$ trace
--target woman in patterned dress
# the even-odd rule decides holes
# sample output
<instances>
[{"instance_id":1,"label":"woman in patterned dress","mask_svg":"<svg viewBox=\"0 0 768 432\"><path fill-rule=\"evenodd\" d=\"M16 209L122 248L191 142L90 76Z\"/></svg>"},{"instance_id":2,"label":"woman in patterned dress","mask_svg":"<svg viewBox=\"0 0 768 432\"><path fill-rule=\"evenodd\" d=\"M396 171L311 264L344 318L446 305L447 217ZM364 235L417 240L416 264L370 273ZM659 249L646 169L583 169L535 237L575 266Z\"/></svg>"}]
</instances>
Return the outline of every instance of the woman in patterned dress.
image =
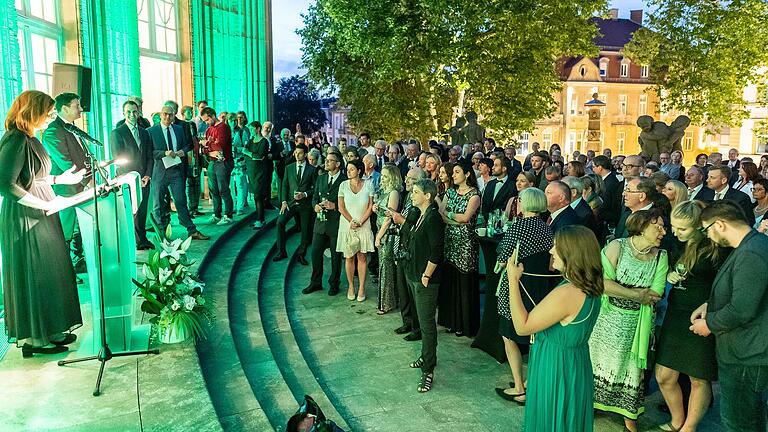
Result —
<instances>
[{"instance_id":1,"label":"woman in patterned dress","mask_svg":"<svg viewBox=\"0 0 768 432\"><path fill-rule=\"evenodd\" d=\"M481 200L478 190L474 172L469 164L454 165L452 176L455 187L448 189L440 207L445 223L445 258L444 269L446 274L440 292L438 322L459 336L474 336L479 329L480 317L480 304L478 270L479 242L474 229Z\"/></svg>"},{"instance_id":2,"label":"woman in patterned dress","mask_svg":"<svg viewBox=\"0 0 768 432\"><path fill-rule=\"evenodd\" d=\"M380 191L374 204L373 209L377 216L377 224L380 228L375 238L375 245L378 250L379 258L379 287L378 314L382 315L397 307L398 303L396 283L396 272L394 250L394 243L396 230L392 223L391 217L386 217L387 209L399 211L400 195L402 188L402 179L399 169L393 164L387 163L381 170Z\"/></svg>"},{"instance_id":3,"label":"woman in patterned dress","mask_svg":"<svg viewBox=\"0 0 768 432\"><path fill-rule=\"evenodd\" d=\"M522 355L519 345L529 345L531 337L518 335L513 326L510 310L510 299L509 282L507 272L503 270L514 251L519 246L517 261L524 265L527 274L522 276L520 284L526 289L521 298L528 313L548 294L555 278L529 276L532 274L549 275L550 254L549 252L553 245L553 231L539 215L547 211L545 194L539 188L528 188L522 189L519 196L521 217L516 220L505 233L499 247L496 269L502 271L497 290L499 321L499 330L504 342L505 350L511 371L514 385L508 389L497 388L496 392L504 399L521 404L525 403L526 390L524 384Z\"/></svg>"},{"instance_id":4,"label":"woman in patterned dress","mask_svg":"<svg viewBox=\"0 0 768 432\"><path fill-rule=\"evenodd\" d=\"M625 224L630 237L614 240L603 249L602 258L606 284L600 313L589 343L595 381L594 407L598 409L623 415L627 431L637 432L637 417L644 412L644 376L655 313L653 304L665 290L668 265L666 251L658 248L665 234L664 222L660 212L652 209L638 211L630 215Z\"/></svg>"}]
</instances>

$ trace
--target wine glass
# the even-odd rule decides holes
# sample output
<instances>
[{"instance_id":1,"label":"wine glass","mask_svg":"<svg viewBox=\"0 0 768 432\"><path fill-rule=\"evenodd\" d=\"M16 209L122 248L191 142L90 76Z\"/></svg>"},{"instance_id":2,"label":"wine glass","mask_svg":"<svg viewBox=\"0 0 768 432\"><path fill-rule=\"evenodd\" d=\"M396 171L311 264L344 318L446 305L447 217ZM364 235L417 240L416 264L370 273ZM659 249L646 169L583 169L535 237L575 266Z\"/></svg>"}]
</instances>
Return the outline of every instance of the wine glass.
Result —
<instances>
[{"instance_id":1,"label":"wine glass","mask_svg":"<svg viewBox=\"0 0 768 432\"><path fill-rule=\"evenodd\" d=\"M684 290L686 289L682 286L682 281L685 280L687 273L688 275L688 270L684 264L682 263L677 263L675 267L675 269L676 273L682 278L678 281L678 285L674 288Z\"/></svg>"}]
</instances>

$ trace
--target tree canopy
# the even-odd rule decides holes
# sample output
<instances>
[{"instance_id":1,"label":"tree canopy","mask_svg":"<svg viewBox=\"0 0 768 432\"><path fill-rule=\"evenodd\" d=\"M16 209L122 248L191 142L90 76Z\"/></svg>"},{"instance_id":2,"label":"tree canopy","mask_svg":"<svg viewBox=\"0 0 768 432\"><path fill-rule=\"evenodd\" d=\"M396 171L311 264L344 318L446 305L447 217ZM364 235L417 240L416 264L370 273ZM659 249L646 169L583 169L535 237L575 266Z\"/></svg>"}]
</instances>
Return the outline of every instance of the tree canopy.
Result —
<instances>
[{"instance_id":1,"label":"tree canopy","mask_svg":"<svg viewBox=\"0 0 768 432\"><path fill-rule=\"evenodd\" d=\"M631 43L624 48L629 57L651 66L651 77L660 87L662 111L676 110L685 113L695 122L717 126L726 125L737 125L747 114L743 97L744 89L748 84L765 82L766 76L760 67L768 64L768 3L763 0L739 0L723 1L701 0L648 0L653 12L649 17L645 27L636 32Z\"/></svg>"},{"instance_id":2,"label":"tree canopy","mask_svg":"<svg viewBox=\"0 0 768 432\"><path fill-rule=\"evenodd\" d=\"M297 75L286 78L282 78L274 95L274 123L278 129L285 128L293 129L297 123L301 124L304 131L318 131L327 121L325 113L321 108L320 98L318 92L312 89L309 82Z\"/></svg>"},{"instance_id":3,"label":"tree canopy","mask_svg":"<svg viewBox=\"0 0 768 432\"><path fill-rule=\"evenodd\" d=\"M483 124L500 136L511 137L512 132L532 129L536 120L549 117L557 105L552 95L562 87L555 65L561 56L598 55L593 41L597 28L588 18L605 11L607 1L567 0L486 0L464 1L432 0L318 0L304 17L305 27L299 31L304 46L303 63L311 80L322 88L338 92L339 103L350 106L349 121L360 130L371 130L391 138L411 136L425 137L445 133L456 117L471 109L484 116Z\"/></svg>"}]
</instances>

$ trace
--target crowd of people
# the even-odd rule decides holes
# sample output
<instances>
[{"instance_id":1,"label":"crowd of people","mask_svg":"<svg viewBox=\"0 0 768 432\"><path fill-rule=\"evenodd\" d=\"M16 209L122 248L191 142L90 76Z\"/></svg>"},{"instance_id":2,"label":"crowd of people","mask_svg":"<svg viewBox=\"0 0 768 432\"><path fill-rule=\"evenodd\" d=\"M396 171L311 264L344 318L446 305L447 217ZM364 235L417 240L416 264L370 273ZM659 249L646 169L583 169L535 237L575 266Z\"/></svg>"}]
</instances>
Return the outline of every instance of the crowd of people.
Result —
<instances>
[{"instance_id":1,"label":"crowd of people","mask_svg":"<svg viewBox=\"0 0 768 432\"><path fill-rule=\"evenodd\" d=\"M276 262L287 258L288 224L301 237L293 258L309 267L306 255L311 249L311 279L303 294L323 291L324 252L330 250L329 296L340 293L343 261L348 301L366 302L369 277L377 286L377 310L382 315L399 309L403 324L393 331L408 341L421 341L421 355L409 365L422 373L415 390L428 393L434 385L439 327L459 337L474 337L481 328L481 274L499 273L498 286L485 286L485 297L496 296L499 327L512 378L509 386L495 389L501 398L525 406L526 431L592 431L593 409L622 415L627 430L635 432L651 379L657 380L671 418L661 431L694 431L712 402L712 382L719 379L722 426L729 431L764 431L768 362L768 276L759 270L767 265L768 154L757 163L732 149L724 161L720 153L701 154L686 168L680 151L661 153L658 162L639 156L574 152L566 161L557 143L544 150L536 143L521 162L514 147L500 148L492 138L459 147L432 140L425 146L415 140L392 143L361 134L357 145L326 143L319 134L308 140L286 128L274 137L271 122L248 121L246 113L218 113L203 100L193 109L170 101L164 104L153 127L141 114L141 99L131 97L122 105L124 120L115 128L110 141L113 156L128 160L118 172L139 171L144 199L135 219L137 248L153 247L146 239L147 202L152 202L152 215L160 229L170 222L171 200L180 221L193 239L206 240L193 221L199 212L201 176L206 176L213 207L210 223L226 224L252 204L256 213L253 229L265 229L265 208L278 209ZM0 147L0 160L7 169L0 172L2 239L3 281L9 338L23 344L24 355L64 352L81 320L73 267L66 242L76 243L76 222L45 212L60 195L72 195L89 184L86 149L58 123L70 123L80 116L79 96L67 93L52 98L39 92L24 92L11 107ZM494 267L481 269L481 244L492 244ZM29 306L44 297L45 310ZM32 271L43 264L57 272ZM33 221L45 229L28 229ZM530 352L525 374L524 352ZM42 144L34 135L42 130Z\"/></svg>"}]
</instances>

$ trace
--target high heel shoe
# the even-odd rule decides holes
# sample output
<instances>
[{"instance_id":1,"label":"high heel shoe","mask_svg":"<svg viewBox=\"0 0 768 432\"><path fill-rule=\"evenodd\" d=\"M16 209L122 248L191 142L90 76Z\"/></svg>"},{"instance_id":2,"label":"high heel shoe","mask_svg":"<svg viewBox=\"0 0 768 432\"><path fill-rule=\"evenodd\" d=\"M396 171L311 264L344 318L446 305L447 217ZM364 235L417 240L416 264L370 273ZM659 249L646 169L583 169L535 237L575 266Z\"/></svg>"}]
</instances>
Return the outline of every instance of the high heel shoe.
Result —
<instances>
[{"instance_id":1,"label":"high heel shoe","mask_svg":"<svg viewBox=\"0 0 768 432\"><path fill-rule=\"evenodd\" d=\"M357 302L363 302L367 299L366 298L365 294L360 295L359 293L357 297Z\"/></svg>"},{"instance_id":2,"label":"high heel shoe","mask_svg":"<svg viewBox=\"0 0 768 432\"><path fill-rule=\"evenodd\" d=\"M355 295L354 290L355 289L352 288L348 289L347 298L347 299L351 301L355 300Z\"/></svg>"},{"instance_id":3,"label":"high heel shoe","mask_svg":"<svg viewBox=\"0 0 768 432\"><path fill-rule=\"evenodd\" d=\"M68 351L68 348L65 346L41 347L34 347L28 344L24 344L22 347L22 354L23 358L29 358L33 357L33 354L57 354L62 353Z\"/></svg>"}]
</instances>

